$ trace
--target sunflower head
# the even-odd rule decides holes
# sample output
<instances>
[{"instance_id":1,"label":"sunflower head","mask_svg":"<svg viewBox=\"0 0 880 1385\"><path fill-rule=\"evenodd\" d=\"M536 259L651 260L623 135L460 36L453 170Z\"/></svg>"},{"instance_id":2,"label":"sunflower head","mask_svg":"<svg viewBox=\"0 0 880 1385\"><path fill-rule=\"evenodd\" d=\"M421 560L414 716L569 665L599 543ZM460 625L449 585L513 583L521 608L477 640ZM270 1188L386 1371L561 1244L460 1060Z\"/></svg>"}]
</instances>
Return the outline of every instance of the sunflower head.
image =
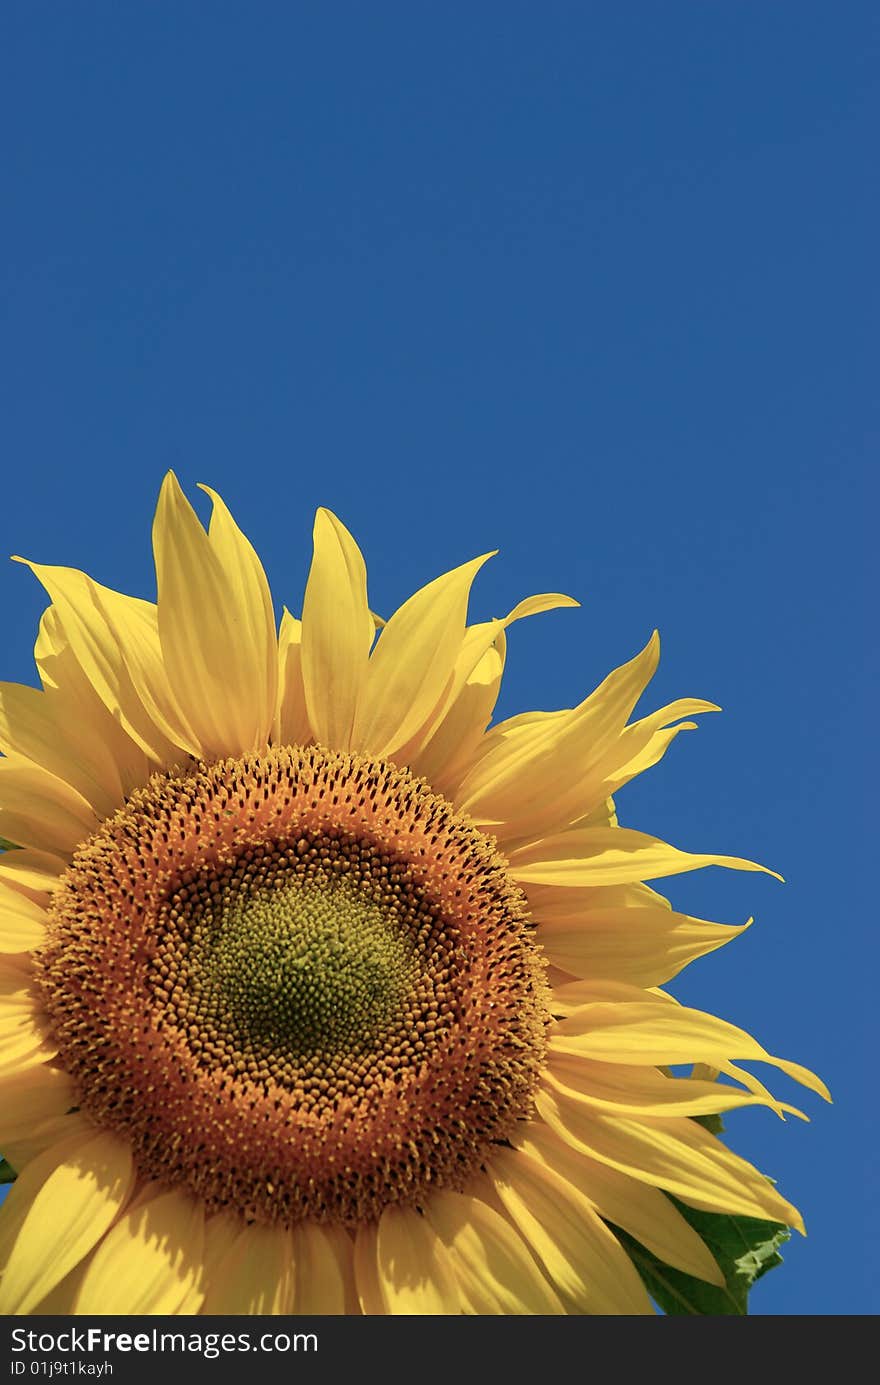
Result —
<instances>
[{"instance_id":1,"label":"sunflower head","mask_svg":"<svg viewBox=\"0 0 880 1385\"><path fill-rule=\"evenodd\" d=\"M686 852L618 822L613 797L714 704L686 698L631 721L658 659L658 637L575 707L491 723L506 657L506 630L520 618L577 602L556 594L527 598L501 619L468 624L468 593L484 557L435 578L382 623L370 613L364 558L338 518L320 509L301 620L284 611L279 629L261 562L216 493L207 532L170 474L163 485L153 530L158 602L124 596L71 569L29 564L50 595L35 649L41 689L0 684L0 832L17 846L0 857L0 1146L19 1175L0 1215L0 1312L640 1313L653 1311L644 1280L644 1256L710 1285L725 1275L699 1232L699 1217L722 1213L802 1226L797 1210L698 1120L749 1103L788 1111L740 1061L768 1061L824 1096L811 1072L773 1056L735 1026L675 1003L660 987L688 963L743 931L679 914L646 882L709 864L760 871L740 858ZM669 1075L680 1063L698 1064L690 1078Z\"/></svg>"},{"instance_id":2,"label":"sunflower head","mask_svg":"<svg viewBox=\"0 0 880 1385\"><path fill-rule=\"evenodd\" d=\"M376 1219L394 1202L416 1207L432 1187L459 1186L478 1169L487 1143L507 1139L530 1108L545 1056L549 990L524 899L489 841L419 780L387 763L315 747L276 750L152 778L79 849L54 896L47 942L35 952L35 978L65 1070L76 1079L79 1107L129 1142L143 1176L191 1191L210 1211L236 1210L262 1222L291 1226L304 1218L353 1226Z\"/></svg>"}]
</instances>

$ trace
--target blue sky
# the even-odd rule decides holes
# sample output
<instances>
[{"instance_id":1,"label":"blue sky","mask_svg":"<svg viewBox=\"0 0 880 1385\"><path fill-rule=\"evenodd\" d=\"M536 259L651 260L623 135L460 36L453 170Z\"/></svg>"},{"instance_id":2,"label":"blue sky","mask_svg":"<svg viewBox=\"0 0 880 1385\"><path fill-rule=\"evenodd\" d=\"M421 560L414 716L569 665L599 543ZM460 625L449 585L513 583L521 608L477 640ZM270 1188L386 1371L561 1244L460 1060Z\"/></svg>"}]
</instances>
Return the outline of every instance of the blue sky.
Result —
<instances>
[{"instance_id":1,"label":"blue sky","mask_svg":"<svg viewBox=\"0 0 880 1385\"><path fill-rule=\"evenodd\" d=\"M729 923L757 916L751 933L683 976L675 994L751 1029L770 1050L815 1066L834 1088L834 1108L808 1097L811 1125L748 1111L728 1119L731 1143L775 1177L806 1215L809 1233L753 1294L754 1313L876 1312L877 1193L869 1175L875 1144L875 930L868 908L877 742L867 731L878 675L869 533L876 529L876 251L877 7L868 4L432 3L57 5L31 0L5 8L2 106L4 211L0 222L4 475L0 551L84 567L110 586L153 595L148 526L164 469L218 488L264 557L277 601L299 609L316 505L333 507L358 536L369 563L372 605L386 614L416 586L478 552L502 550L479 578L474 614L499 614L532 591L568 591L584 605L525 622L513 630L501 713L571 705L660 627L663 662L645 705L695 694L726 709L677 742L663 764L621 796L621 819L689 849L743 854L775 865L789 883L713 870L669 883L675 905ZM1 678L33 682L32 648L42 593L23 567L0 569L4 632Z\"/></svg>"}]
</instances>

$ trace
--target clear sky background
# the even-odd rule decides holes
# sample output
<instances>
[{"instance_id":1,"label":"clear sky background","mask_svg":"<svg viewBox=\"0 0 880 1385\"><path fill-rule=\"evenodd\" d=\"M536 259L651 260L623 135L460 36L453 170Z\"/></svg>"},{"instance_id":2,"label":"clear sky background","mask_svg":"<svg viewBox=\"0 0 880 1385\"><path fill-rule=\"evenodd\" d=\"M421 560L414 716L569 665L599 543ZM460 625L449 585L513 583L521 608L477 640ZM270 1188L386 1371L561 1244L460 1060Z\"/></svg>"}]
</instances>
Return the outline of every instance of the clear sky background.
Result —
<instances>
[{"instance_id":1,"label":"clear sky background","mask_svg":"<svg viewBox=\"0 0 880 1385\"><path fill-rule=\"evenodd\" d=\"M418 585L479 552L502 550L478 579L474 616L504 613L525 594L558 589L584 602L514 628L500 713L572 705L660 627L664 657L645 709L686 694L724 706L619 801L622 820L689 849L741 854L775 865L789 883L713 870L669 883L675 905L724 922L758 919L746 937L689 970L673 992L752 1030L770 1050L815 1066L834 1089L834 1108L806 1095L811 1125L746 1111L728 1118L729 1138L803 1208L810 1232L753 1294L754 1313L864 1313L877 1311L876 1076L876 563L870 553L877 525L878 10L874 3L425 3L64 5L7 0L0 60L2 348L0 551L84 567L108 585L153 596L148 526L164 469L217 487L263 555L277 601L299 611L315 506L330 505L356 534L368 559L372 607L386 615ZM0 570L4 630L0 677L29 682L42 591L23 567Z\"/></svg>"}]
</instances>

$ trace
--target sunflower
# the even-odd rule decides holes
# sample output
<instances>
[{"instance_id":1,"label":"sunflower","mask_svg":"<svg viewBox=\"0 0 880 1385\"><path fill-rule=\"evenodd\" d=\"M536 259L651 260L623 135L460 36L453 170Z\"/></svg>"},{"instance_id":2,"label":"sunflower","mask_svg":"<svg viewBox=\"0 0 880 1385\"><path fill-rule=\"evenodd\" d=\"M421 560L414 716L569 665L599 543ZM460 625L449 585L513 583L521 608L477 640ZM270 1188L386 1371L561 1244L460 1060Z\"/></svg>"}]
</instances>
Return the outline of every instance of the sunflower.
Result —
<instances>
[{"instance_id":1,"label":"sunflower","mask_svg":"<svg viewBox=\"0 0 880 1385\"><path fill-rule=\"evenodd\" d=\"M689 963L744 931L680 914L646 882L711 865L760 871L745 859L687 852L618 823L612 798L714 704L685 698L635 721L629 719L658 662L658 636L572 710L526 713L489 727L505 663L505 630L520 618L578 602L557 594L529 597L502 619L467 625L469 588L488 554L432 580L383 623L369 611L365 564L353 537L330 511L319 509L301 620L285 611L278 630L262 564L217 494L207 532L170 473L154 516L157 604L116 593L75 569L28 564L50 595L34 651L43 689L0 684L0 834L16 847L0 855L0 1147L18 1176L0 1213L0 1313L632 1314L655 1311L628 1249L636 1242L662 1263L714 1285L724 1276L682 1207L804 1226L799 1214L765 1178L695 1119L755 1103L790 1112L739 1061L769 1062L824 1097L824 1084L804 1067L773 1057L739 1028L676 1002L659 987Z\"/></svg>"}]
</instances>

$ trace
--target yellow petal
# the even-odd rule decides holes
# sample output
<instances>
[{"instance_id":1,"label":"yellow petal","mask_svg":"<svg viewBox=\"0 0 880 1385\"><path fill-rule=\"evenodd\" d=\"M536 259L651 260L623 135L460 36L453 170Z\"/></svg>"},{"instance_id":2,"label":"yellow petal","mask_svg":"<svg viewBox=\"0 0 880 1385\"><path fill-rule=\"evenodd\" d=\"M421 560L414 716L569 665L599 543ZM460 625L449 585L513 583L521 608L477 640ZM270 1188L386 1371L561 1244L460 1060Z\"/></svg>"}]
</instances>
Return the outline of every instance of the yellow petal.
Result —
<instances>
[{"instance_id":1,"label":"yellow petal","mask_svg":"<svg viewBox=\"0 0 880 1385\"><path fill-rule=\"evenodd\" d=\"M556 1051L621 1064L672 1065L683 1062L723 1062L737 1058L772 1063L801 1084L830 1101L830 1095L826 1086L815 1074L800 1065L772 1056L746 1032L709 1014L680 1005L630 1004L599 1003L584 1005L557 1025L553 1041Z\"/></svg>"},{"instance_id":2,"label":"yellow petal","mask_svg":"<svg viewBox=\"0 0 880 1385\"><path fill-rule=\"evenodd\" d=\"M66 857L99 826L95 812L76 790L47 771L18 756L0 758L0 835L22 847L42 849Z\"/></svg>"},{"instance_id":3,"label":"yellow petal","mask_svg":"<svg viewBox=\"0 0 880 1385\"><path fill-rule=\"evenodd\" d=\"M515 838L526 831L542 832L564 824L589 811L595 804L582 790L593 765L600 761L608 746L619 736L634 705L655 671L659 654L659 639L655 632L645 649L634 659L614 672L574 710L524 723L520 717L514 727L503 723L487 740L487 750L462 783L458 803L477 823L497 827L502 840Z\"/></svg>"},{"instance_id":4,"label":"yellow petal","mask_svg":"<svg viewBox=\"0 0 880 1385\"><path fill-rule=\"evenodd\" d=\"M792 1108L731 1086L687 1078L669 1078L653 1066L638 1067L607 1062L597 1063L558 1049L551 1038L544 1080L553 1089L574 1100L580 1100L601 1111L639 1116L696 1116L717 1113L748 1105L767 1104L780 1114Z\"/></svg>"},{"instance_id":5,"label":"yellow petal","mask_svg":"<svg viewBox=\"0 0 880 1385\"><path fill-rule=\"evenodd\" d=\"M438 1191L433 1194L426 1209L428 1219L450 1255L459 1287L470 1313L481 1315L561 1315L565 1311L521 1239L498 1213L477 1198L456 1193Z\"/></svg>"},{"instance_id":6,"label":"yellow petal","mask_svg":"<svg viewBox=\"0 0 880 1385\"><path fill-rule=\"evenodd\" d=\"M457 1315L462 1308L453 1265L449 1253L425 1217L408 1208L387 1207L379 1222L377 1246L378 1276L382 1300L387 1313L395 1315Z\"/></svg>"},{"instance_id":7,"label":"yellow petal","mask_svg":"<svg viewBox=\"0 0 880 1385\"><path fill-rule=\"evenodd\" d=\"M44 578L54 588L56 581L71 589L71 600L78 600L79 619L90 620L111 652L114 683L104 689L110 701L117 699L112 711L80 664L57 607L52 605L42 614L34 655L43 685L42 694L28 688L18 692L14 708L13 747L79 789L101 818L110 815L133 789L143 784L166 753L175 758L173 729L153 708L170 701L159 646L155 605L126 597L65 569L44 569ZM123 726L122 702L152 750L151 758Z\"/></svg>"},{"instance_id":8,"label":"yellow petal","mask_svg":"<svg viewBox=\"0 0 880 1385\"><path fill-rule=\"evenodd\" d=\"M776 1192L772 1184L690 1118L654 1118L638 1120L601 1115L546 1089L538 1092L535 1102L540 1115L564 1141L595 1159L648 1184L665 1189L696 1208L779 1221L803 1231L803 1223L799 1213Z\"/></svg>"},{"instance_id":9,"label":"yellow petal","mask_svg":"<svg viewBox=\"0 0 880 1385\"><path fill-rule=\"evenodd\" d=\"M720 947L745 931L751 921L740 927L717 924L659 907L611 908L585 910L577 920L549 921L535 910L539 939L551 963L576 976L625 980L634 985L658 985L674 977L691 961Z\"/></svg>"},{"instance_id":10,"label":"yellow petal","mask_svg":"<svg viewBox=\"0 0 880 1385\"><path fill-rule=\"evenodd\" d=\"M616 814L603 820L598 810L625 784L660 761L671 743L681 731L697 729L697 722L681 720L677 726L668 727L669 722L683 716L721 710L714 704L696 699L682 699L627 727L583 770L571 795L554 806L553 823L554 827L617 825ZM536 828L547 831L547 825L535 820L523 823L522 828L532 839L536 834ZM590 811L580 816L583 807L588 807ZM570 811L559 811L567 806Z\"/></svg>"},{"instance_id":11,"label":"yellow petal","mask_svg":"<svg viewBox=\"0 0 880 1385\"><path fill-rule=\"evenodd\" d=\"M492 554L486 554L441 576L416 593L397 610L384 627L369 662L367 677L361 695L352 738L352 748L373 756L391 758L427 725L453 680L456 661L464 638L468 598L475 574Z\"/></svg>"},{"instance_id":12,"label":"yellow petal","mask_svg":"<svg viewBox=\"0 0 880 1385\"><path fill-rule=\"evenodd\" d=\"M531 883L522 885L533 916L541 922L576 923L597 909L657 908L672 910L669 901L647 884L633 883L618 886L569 888Z\"/></svg>"},{"instance_id":13,"label":"yellow petal","mask_svg":"<svg viewBox=\"0 0 880 1385\"><path fill-rule=\"evenodd\" d=\"M783 1106L754 1074L732 1063L720 1063L718 1068L703 1064L695 1064L691 1075L693 1079L714 1081L717 1077L721 1073L740 1083L749 1091L759 1098L763 1104L771 1108L784 1120L786 1112L804 1121L808 1121L809 1117L793 1106Z\"/></svg>"},{"instance_id":14,"label":"yellow petal","mask_svg":"<svg viewBox=\"0 0 880 1385\"><path fill-rule=\"evenodd\" d=\"M498 1149L486 1165L498 1196L513 1224L544 1266L545 1271L565 1303L570 1304L575 1312L593 1314L653 1314L651 1302L628 1255L582 1193L543 1162L521 1151Z\"/></svg>"},{"instance_id":15,"label":"yellow petal","mask_svg":"<svg viewBox=\"0 0 880 1385\"><path fill-rule=\"evenodd\" d=\"M69 1316L73 1314L77 1294L87 1268L87 1261L81 1261L43 1298L31 1310L30 1316Z\"/></svg>"},{"instance_id":16,"label":"yellow petal","mask_svg":"<svg viewBox=\"0 0 880 1385\"><path fill-rule=\"evenodd\" d=\"M617 885L669 876L713 865L748 871L761 871L782 879L775 872L750 861L728 856L686 853L647 834L624 828L578 828L539 840L510 852L510 873L518 881L568 887Z\"/></svg>"},{"instance_id":17,"label":"yellow petal","mask_svg":"<svg viewBox=\"0 0 880 1385\"><path fill-rule=\"evenodd\" d=\"M11 1035L7 1032L3 1036L0 1048L0 1079L27 1072L48 1062L57 1055L57 1046L51 1043L47 1036L34 1027L28 1026ZM4 1152L14 1166L16 1166L7 1146Z\"/></svg>"},{"instance_id":18,"label":"yellow petal","mask_svg":"<svg viewBox=\"0 0 880 1385\"><path fill-rule=\"evenodd\" d=\"M497 637L496 644L485 653L467 679L433 736L408 762L414 774L425 777L435 791L454 801L459 782L469 765L474 751L490 719L499 692L506 654L506 639L502 630Z\"/></svg>"},{"instance_id":19,"label":"yellow petal","mask_svg":"<svg viewBox=\"0 0 880 1385\"><path fill-rule=\"evenodd\" d=\"M360 1314L354 1275L354 1244L352 1238L342 1227L324 1226L309 1222L300 1222L293 1229L296 1288L293 1311L298 1316Z\"/></svg>"},{"instance_id":20,"label":"yellow petal","mask_svg":"<svg viewBox=\"0 0 880 1385\"><path fill-rule=\"evenodd\" d=\"M383 1297L379 1278L378 1257L378 1224L370 1223L359 1226L355 1235L353 1260L356 1286L361 1313L366 1316L388 1315Z\"/></svg>"},{"instance_id":21,"label":"yellow petal","mask_svg":"<svg viewBox=\"0 0 880 1385\"><path fill-rule=\"evenodd\" d=\"M21 893L0 880L0 953L23 953L39 946L45 940L46 918L45 910Z\"/></svg>"},{"instance_id":22,"label":"yellow petal","mask_svg":"<svg viewBox=\"0 0 880 1385\"><path fill-rule=\"evenodd\" d=\"M45 1020L39 1008L32 988L30 973L7 955L0 955L0 1075L9 1077L37 1066L52 1056L56 1048L49 1039Z\"/></svg>"},{"instance_id":23,"label":"yellow petal","mask_svg":"<svg viewBox=\"0 0 880 1385\"><path fill-rule=\"evenodd\" d=\"M539 593L523 599L511 610L501 623L506 628L512 624L524 618L562 608L580 608L580 602L570 596L559 593Z\"/></svg>"},{"instance_id":24,"label":"yellow petal","mask_svg":"<svg viewBox=\"0 0 880 1385\"><path fill-rule=\"evenodd\" d=\"M28 989L33 971L32 962L30 958L24 955L0 956L0 995L8 998L11 992Z\"/></svg>"},{"instance_id":25,"label":"yellow petal","mask_svg":"<svg viewBox=\"0 0 880 1385\"><path fill-rule=\"evenodd\" d=\"M73 1082L65 1072L43 1065L0 1078L0 1149L8 1142L27 1138L46 1121L64 1115L75 1103L75 1092Z\"/></svg>"},{"instance_id":26,"label":"yellow petal","mask_svg":"<svg viewBox=\"0 0 880 1385\"><path fill-rule=\"evenodd\" d=\"M625 1230L662 1261L686 1273L720 1286L724 1285L724 1276L707 1246L664 1193L574 1150L540 1122L530 1122L524 1127L525 1133L514 1140L515 1146L551 1168L581 1192L604 1218Z\"/></svg>"},{"instance_id":27,"label":"yellow petal","mask_svg":"<svg viewBox=\"0 0 880 1385\"><path fill-rule=\"evenodd\" d=\"M0 1282L20 1231L37 1195L49 1176L95 1134L95 1128L90 1121L85 1129L81 1121L66 1137L52 1142L31 1159L11 1158L8 1148L3 1151L18 1175L0 1208Z\"/></svg>"},{"instance_id":28,"label":"yellow petal","mask_svg":"<svg viewBox=\"0 0 880 1385\"><path fill-rule=\"evenodd\" d=\"M269 737L277 701L279 666L275 616L269 585L261 562L252 545L236 524L225 502L211 487L200 483L199 487L211 498L212 510L208 532L209 542L235 595L233 608L235 641L245 640L250 652L247 671L251 678L249 695L258 712L251 708L250 715L253 721L255 746L262 746Z\"/></svg>"},{"instance_id":29,"label":"yellow petal","mask_svg":"<svg viewBox=\"0 0 880 1385\"><path fill-rule=\"evenodd\" d=\"M283 612L279 634L279 669L278 704L272 737L274 745L291 745L308 743L311 739L311 730L306 709L302 667L302 622L294 618L285 608Z\"/></svg>"},{"instance_id":30,"label":"yellow petal","mask_svg":"<svg viewBox=\"0 0 880 1385\"><path fill-rule=\"evenodd\" d=\"M230 1250L247 1224L235 1211L224 1211L209 1217L205 1223L205 1234L203 1260L203 1267L207 1270L214 1270Z\"/></svg>"},{"instance_id":31,"label":"yellow petal","mask_svg":"<svg viewBox=\"0 0 880 1385\"><path fill-rule=\"evenodd\" d=\"M656 989L647 989L622 981L586 978L554 986L551 1010L555 1017L562 1018L573 1015L584 1006L592 1003L609 1001L642 1004L661 1002L675 1003L670 997Z\"/></svg>"},{"instance_id":32,"label":"yellow petal","mask_svg":"<svg viewBox=\"0 0 880 1385\"><path fill-rule=\"evenodd\" d=\"M696 729L696 722L681 720L692 715L721 711L716 704L696 699L681 699L630 725L621 734L604 768L604 791L612 794L635 777L655 765L662 759L671 743L681 731ZM679 725L671 726L672 721L678 721Z\"/></svg>"},{"instance_id":33,"label":"yellow petal","mask_svg":"<svg viewBox=\"0 0 880 1385\"><path fill-rule=\"evenodd\" d=\"M218 1268L238 1239L246 1224L242 1217L231 1211L226 1211L207 1217L204 1224L204 1236L202 1257L190 1287L175 1312L178 1316L202 1312L205 1298ZM141 1185L129 1210L135 1211L165 1190L156 1180Z\"/></svg>"},{"instance_id":34,"label":"yellow petal","mask_svg":"<svg viewBox=\"0 0 880 1385\"><path fill-rule=\"evenodd\" d=\"M175 763L180 759L180 750L198 757L202 746L170 681L161 645L157 604L137 600L109 589L100 589L100 601L108 622L115 633L125 664L125 670L139 702L155 730L149 737L160 768Z\"/></svg>"},{"instance_id":35,"label":"yellow petal","mask_svg":"<svg viewBox=\"0 0 880 1385\"><path fill-rule=\"evenodd\" d=\"M5 1140L1 1154L11 1168L19 1174L35 1159L53 1146L58 1147L76 1139L81 1141L92 1136L96 1129L91 1118L78 1111L72 1111L59 1117L42 1122L33 1135L25 1139ZM40 1064L33 1065L30 1071L39 1077L41 1069L50 1070L45 1064L57 1055L52 1054ZM11 1080L9 1073L3 1073L0 1081ZM12 1076L29 1075L23 1068L20 1073ZM2 1275L2 1258L0 1258L0 1275Z\"/></svg>"},{"instance_id":36,"label":"yellow petal","mask_svg":"<svg viewBox=\"0 0 880 1385\"><path fill-rule=\"evenodd\" d=\"M507 621L494 620L466 627L449 676L442 693L429 717L409 740L397 748L394 758L414 769L419 764L419 774L428 774L421 767L422 758L427 758L436 733L443 726L484 657L498 649L503 649L504 632ZM472 741L478 744L489 718L488 717Z\"/></svg>"},{"instance_id":37,"label":"yellow petal","mask_svg":"<svg viewBox=\"0 0 880 1385\"><path fill-rule=\"evenodd\" d=\"M204 1241L204 1214L201 1204L186 1194L174 1191L155 1196L137 1206L117 1221L95 1251L77 1297L75 1310L78 1315L174 1315L185 1301L193 1302L193 1292L200 1278Z\"/></svg>"},{"instance_id":38,"label":"yellow petal","mask_svg":"<svg viewBox=\"0 0 880 1385\"><path fill-rule=\"evenodd\" d=\"M50 625L41 630L42 642L38 641L41 672L45 677L43 658L68 646L84 676L111 715L153 763L163 766L173 763L184 740L169 738L168 717L175 715L159 651L156 608L151 603L114 592L75 569L26 563L50 595L54 612ZM57 679L59 690L66 682Z\"/></svg>"},{"instance_id":39,"label":"yellow petal","mask_svg":"<svg viewBox=\"0 0 880 1385\"><path fill-rule=\"evenodd\" d=\"M163 482L153 528L158 594L158 630L170 687L194 732L204 754L237 755L260 749L268 742L277 706L277 642L268 585L255 554L217 497L214 501L211 535L207 535L171 471Z\"/></svg>"},{"instance_id":40,"label":"yellow petal","mask_svg":"<svg viewBox=\"0 0 880 1385\"><path fill-rule=\"evenodd\" d=\"M577 820L573 825L581 827L599 827L606 828L618 826L618 817L613 796L603 797L583 818Z\"/></svg>"},{"instance_id":41,"label":"yellow petal","mask_svg":"<svg viewBox=\"0 0 880 1385\"><path fill-rule=\"evenodd\" d=\"M99 770L92 762L89 725L70 715L71 709L64 697L54 690L43 691L17 684L0 684L0 749L5 754L14 754L32 762L74 788L85 800L98 816L103 817L111 813L123 798L118 774L108 773L106 761Z\"/></svg>"},{"instance_id":42,"label":"yellow petal","mask_svg":"<svg viewBox=\"0 0 880 1385\"><path fill-rule=\"evenodd\" d=\"M52 1151L29 1166L15 1183L6 1202L12 1204L18 1193L27 1206L10 1246L0 1292L0 1314L26 1314L88 1254L119 1213L128 1196L134 1180L131 1152L126 1142L106 1132L96 1132L89 1139ZM18 1198L8 1214L18 1221L19 1207Z\"/></svg>"},{"instance_id":43,"label":"yellow petal","mask_svg":"<svg viewBox=\"0 0 880 1385\"><path fill-rule=\"evenodd\" d=\"M91 1137L95 1128L91 1119L78 1112L72 1112L53 1120L47 1120L26 1139L6 1140L3 1153L9 1163L19 1174L48 1150L75 1137L80 1139Z\"/></svg>"},{"instance_id":44,"label":"yellow petal","mask_svg":"<svg viewBox=\"0 0 880 1385\"><path fill-rule=\"evenodd\" d=\"M285 1228L254 1224L243 1227L235 1241L215 1268L201 1307L201 1315L270 1315L287 1314L292 1310L294 1281L292 1234Z\"/></svg>"},{"instance_id":45,"label":"yellow petal","mask_svg":"<svg viewBox=\"0 0 880 1385\"><path fill-rule=\"evenodd\" d=\"M396 752L400 761L409 764L415 773L426 776L433 784L435 773L447 780L454 771L458 780L466 771L488 723L496 700L505 659L505 632L510 625L528 616L564 607L577 607L580 603L562 594L548 593L533 596L522 601L504 618L471 626L466 629L453 669L452 676L432 715L411 741ZM452 758L461 770L453 769Z\"/></svg>"},{"instance_id":46,"label":"yellow petal","mask_svg":"<svg viewBox=\"0 0 880 1385\"><path fill-rule=\"evenodd\" d=\"M17 849L0 852L0 882L11 886L16 892L41 905L47 905L62 875L67 868L67 863L62 857L43 851Z\"/></svg>"},{"instance_id":47,"label":"yellow petal","mask_svg":"<svg viewBox=\"0 0 880 1385\"><path fill-rule=\"evenodd\" d=\"M367 674L369 654L375 627L368 606L365 563L358 547L348 530L330 511L320 507L316 514L313 536L314 552L303 604L301 664L305 703L315 740L332 748L346 750L352 747L352 729Z\"/></svg>"}]
</instances>

